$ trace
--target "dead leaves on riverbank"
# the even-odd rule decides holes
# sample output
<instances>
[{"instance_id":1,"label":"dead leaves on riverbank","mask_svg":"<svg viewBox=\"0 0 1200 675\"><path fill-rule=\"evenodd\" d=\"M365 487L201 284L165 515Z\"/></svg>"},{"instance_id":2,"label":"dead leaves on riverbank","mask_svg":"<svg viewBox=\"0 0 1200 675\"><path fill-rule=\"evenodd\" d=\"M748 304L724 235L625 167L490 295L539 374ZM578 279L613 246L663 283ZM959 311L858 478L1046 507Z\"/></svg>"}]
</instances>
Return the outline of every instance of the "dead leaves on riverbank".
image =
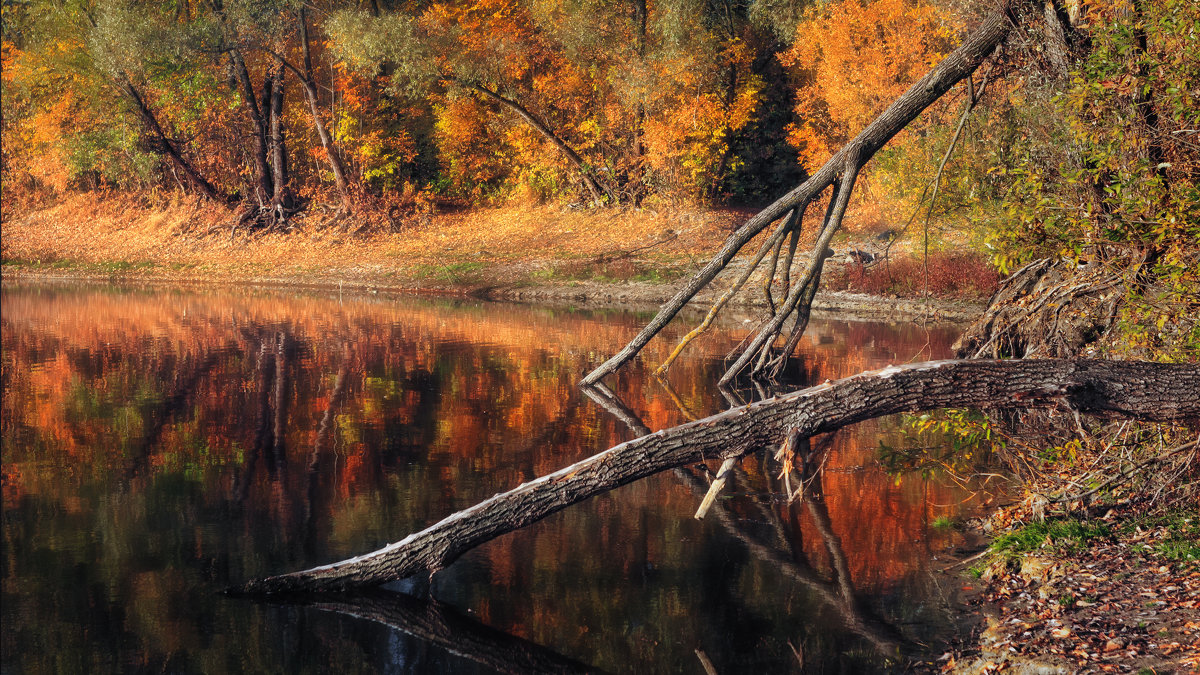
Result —
<instances>
[{"instance_id":1,"label":"dead leaves on riverbank","mask_svg":"<svg viewBox=\"0 0 1200 675\"><path fill-rule=\"evenodd\" d=\"M1076 552L1051 551L1046 557L1025 557L1017 571L1003 561L994 563L985 574L989 584L982 597L989 624L979 638L979 651L974 658L946 658L944 671L957 673L1036 672L1086 673L1165 672L1200 672L1200 563L1171 553L1181 534L1167 525L1129 526L1130 512L1115 509L1102 519L1112 525L1112 539ZM1197 528L1194 515L1184 536L1194 536Z\"/></svg>"},{"instance_id":2,"label":"dead leaves on riverbank","mask_svg":"<svg viewBox=\"0 0 1200 675\"><path fill-rule=\"evenodd\" d=\"M656 209L582 209L553 205L522 205L468 208L460 205L361 203L347 216L332 219L333 206L316 204L290 221L291 232L234 230L235 209L174 192L132 193L70 193L57 203L4 214L3 258L6 265L38 274L180 281L225 281L426 290L459 292L479 288L576 285L582 282L621 283L633 281L671 282L701 267L748 214L742 210L694 205L663 205ZM851 214L877 229L885 226L873 204L858 204ZM910 290L919 286L910 273L899 275ZM893 246L893 254L907 256L908 242ZM845 276L840 257L830 277ZM863 247L860 241L834 243L841 248ZM955 295L973 298L974 290Z\"/></svg>"}]
</instances>

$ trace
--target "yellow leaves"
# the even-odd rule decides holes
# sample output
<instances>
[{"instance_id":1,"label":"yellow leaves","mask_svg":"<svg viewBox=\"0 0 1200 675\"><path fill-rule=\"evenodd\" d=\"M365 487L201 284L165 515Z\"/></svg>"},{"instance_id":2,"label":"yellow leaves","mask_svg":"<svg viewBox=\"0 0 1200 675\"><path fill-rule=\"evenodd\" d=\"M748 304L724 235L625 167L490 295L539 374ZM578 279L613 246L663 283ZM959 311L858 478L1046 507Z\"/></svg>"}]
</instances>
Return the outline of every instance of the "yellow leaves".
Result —
<instances>
[{"instance_id":1,"label":"yellow leaves","mask_svg":"<svg viewBox=\"0 0 1200 675\"><path fill-rule=\"evenodd\" d=\"M9 41L3 39L0 43L0 80L6 84L11 84L14 80L15 76L14 67L18 59L23 52Z\"/></svg>"},{"instance_id":2,"label":"yellow leaves","mask_svg":"<svg viewBox=\"0 0 1200 675\"><path fill-rule=\"evenodd\" d=\"M905 0L848 0L810 8L797 30L794 46L779 56L784 67L803 73L808 79L797 91L796 112L805 131L791 134L803 160L810 165L824 159L829 143L839 143L860 131L892 101L950 50L957 27L948 16L933 6Z\"/></svg>"}]
</instances>

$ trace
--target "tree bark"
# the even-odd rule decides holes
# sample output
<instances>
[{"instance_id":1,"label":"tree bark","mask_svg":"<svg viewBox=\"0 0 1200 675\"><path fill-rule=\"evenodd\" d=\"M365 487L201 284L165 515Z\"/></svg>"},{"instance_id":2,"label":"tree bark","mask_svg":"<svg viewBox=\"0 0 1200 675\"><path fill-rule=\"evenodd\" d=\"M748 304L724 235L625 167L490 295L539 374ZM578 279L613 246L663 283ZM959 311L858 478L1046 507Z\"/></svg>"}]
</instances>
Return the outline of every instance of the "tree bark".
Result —
<instances>
[{"instance_id":1,"label":"tree bark","mask_svg":"<svg viewBox=\"0 0 1200 675\"><path fill-rule=\"evenodd\" d=\"M273 200L281 220L293 209L294 201L291 192L285 137L282 118L285 89L285 70L282 58L277 58L275 67L269 79L269 118L270 142L273 185Z\"/></svg>"},{"instance_id":2,"label":"tree bark","mask_svg":"<svg viewBox=\"0 0 1200 675\"><path fill-rule=\"evenodd\" d=\"M229 591L255 595L336 590L377 585L419 574L439 571L470 549L593 496L661 471L706 459L736 457L755 448L774 444L786 433L794 431L805 437L884 415L943 407L1002 408L1069 407L1081 413L1159 421L1200 419L1200 366L1193 364L1165 364L1137 362L1045 360L1019 361L967 360L891 366L731 410L623 443L575 464L502 493L370 554L306 570L252 581Z\"/></svg>"},{"instance_id":3,"label":"tree bark","mask_svg":"<svg viewBox=\"0 0 1200 675\"><path fill-rule=\"evenodd\" d=\"M252 157L257 185L257 196L260 202L265 204L273 198L274 183L268 159L269 149L269 133L268 124L259 105L253 84L250 79L249 72L241 53L236 47L229 51L233 71L241 88L244 107L253 127L254 144Z\"/></svg>"},{"instance_id":4,"label":"tree bark","mask_svg":"<svg viewBox=\"0 0 1200 675\"><path fill-rule=\"evenodd\" d=\"M304 88L313 124L326 155L337 187L341 196L344 209L350 206L350 189L341 155L323 121L319 109L319 99L313 72L309 36L304 6L302 4L298 11L298 20L304 67L303 74L295 71Z\"/></svg>"},{"instance_id":5,"label":"tree bark","mask_svg":"<svg viewBox=\"0 0 1200 675\"><path fill-rule=\"evenodd\" d=\"M648 10L646 0L632 0L636 40L635 47L639 66L645 67L648 19ZM639 163L638 170L642 171L641 162L645 155L644 131L646 115L646 109L643 97L640 94L635 113L634 148L635 156Z\"/></svg>"},{"instance_id":6,"label":"tree bark","mask_svg":"<svg viewBox=\"0 0 1200 675\"><path fill-rule=\"evenodd\" d=\"M806 181L752 217L728 238L723 246L707 265L694 276L624 348L583 378L581 384L594 384L633 358L696 294L716 277L742 248L757 234L792 208L803 208L847 172L856 171L893 137L902 130L924 110L952 88L956 83L969 76L986 60L1005 39L1016 22L1014 11L1018 4L1029 4L1030 0L1003 0L998 6L966 40L931 71L899 97L882 114Z\"/></svg>"},{"instance_id":7,"label":"tree bark","mask_svg":"<svg viewBox=\"0 0 1200 675\"><path fill-rule=\"evenodd\" d=\"M850 578L840 541L833 532L830 516L824 502L817 497L821 491L818 483L816 494L804 500L833 563L833 578L827 581L814 569L803 552L791 545L793 538L786 534L777 514L759 499L754 500L763 522L770 523L774 532L774 541L768 541L760 534L752 534L744 526L744 520L731 513L727 502L719 501L711 512L715 520L734 538L741 542L750 553L761 560L775 566L787 576L803 585L837 614L845 628L866 638L882 653L895 654L911 651L914 643L904 637L896 627L873 615L847 582ZM642 420L609 390L601 384L583 389L586 395L634 432L643 436L651 433ZM712 488L687 468L681 467L672 470L676 477L701 497L710 494ZM806 471L812 450L807 437L800 442L804 459L802 466ZM833 434L823 437L826 443L833 438ZM819 472L811 479L819 481ZM802 474L801 481L808 477Z\"/></svg>"}]
</instances>

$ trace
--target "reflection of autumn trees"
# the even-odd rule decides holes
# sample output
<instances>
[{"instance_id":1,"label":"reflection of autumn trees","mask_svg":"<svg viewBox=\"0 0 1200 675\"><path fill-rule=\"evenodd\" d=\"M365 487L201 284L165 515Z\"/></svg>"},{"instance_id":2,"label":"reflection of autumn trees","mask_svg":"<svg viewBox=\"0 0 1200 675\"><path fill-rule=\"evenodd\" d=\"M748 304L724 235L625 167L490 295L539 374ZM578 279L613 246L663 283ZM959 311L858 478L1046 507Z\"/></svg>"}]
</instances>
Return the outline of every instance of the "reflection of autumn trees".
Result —
<instances>
[{"instance_id":1,"label":"reflection of autumn trees","mask_svg":"<svg viewBox=\"0 0 1200 675\"><path fill-rule=\"evenodd\" d=\"M787 577L808 589L823 603L831 609L845 628L862 636L882 653L892 655L913 650L915 645L893 626L873 614L855 589L850 564L822 493L821 481L825 462L817 464L843 430L822 437L815 450L808 438L801 439L796 450L800 481L805 490L800 500L811 517L811 526L802 527L790 518L790 533L773 505L763 498L772 490L771 472L764 472L758 482L767 489L746 504L735 505L723 500L710 513L715 521L754 556L770 564ZM651 432L622 401L601 385L586 390L590 398L640 436ZM672 472L681 483L691 488L698 500L709 491L709 485L692 471L681 467ZM828 556L829 579L813 567L810 550L814 544ZM785 516L794 515L790 499L782 509ZM739 512L739 506L749 506L754 516ZM737 472L745 484L751 482L740 468ZM817 537L803 537L803 531L816 532ZM766 456L760 454L760 466L766 468ZM746 523L764 523L765 527L754 528ZM767 531L758 534L755 529Z\"/></svg>"},{"instance_id":2,"label":"reflection of autumn trees","mask_svg":"<svg viewBox=\"0 0 1200 675\"><path fill-rule=\"evenodd\" d=\"M444 485L424 519L485 492L482 483L505 489L598 449L620 428L603 414L574 401L572 377L586 368L589 358L619 344L626 334L619 323L552 311L506 310L509 321L471 304L450 315L428 305L395 306L362 301L340 304L315 298L299 298L284 305L276 298L234 295L212 300L182 293L170 304L142 294L33 298L17 294L6 298L4 425L7 434L30 437L100 476L145 465L172 470L237 466L231 489L240 501L251 493L283 510L277 515L287 522L293 509L312 510L312 504L284 506L290 495L318 492L345 504L379 483L391 467L418 457L429 461L427 477ZM853 324L817 324L813 344L804 344L794 377L811 383L913 356L912 343L928 341L943 351L949 335L925 336L912 327L884 332ZM668 392L639 370L622 375L617 386L652 428L663 428L684 418ZM711 355L691 362L671 382L693 414L708 414L721 406L706 386L720 363ZM881 492L855 485L843 501L889 508ZM16 476L16 466L6 481L7 493L39 489L37 476ZM709 354L721 353L725 343L711 340ZM322 468L309 477L297 467ZM470 335L484 335L484 345L473 344Z\"/></svg>"},{"instance_id":3,"label":"reflection of autumn trees","mask_svg":"<svg viewBox=\"0 0 1200 675\"><path fill-rule=\"evenodd\" d=\"M598 358L622 344L635 325L632 317L489 305L236 293L65 292L5 287L3 302L3 453L6 559L31 586L52 586L64 569L86 566L88 591L71 612L130 631L149 664L164 664L188 650L204 651L201 627L180 618L174 606L208 606L196 595L226 582L329 560L376 546L485 497L594 453L630 435L623 424L582 397L574 382ZM677 623L699 621L715 634L739 627L738 613L773 616L757 589L770 586L777 569L745 555L711 573L731 573L731 609L695 616L695 556L706 540L704 527L691 520L698 496L668 476L633 484L482 547L445 572L437 590L490 625L570 655L602 654L596 665L620 671L622 664L654 661ZM873 458L877 426L835 437L821 488L854 588L867 595L890 587L922 565L923 549L899 545L921 535L924 522L961 498L955 491L917 482L896 484L877 470L854 470ZM816 382L907 358L927 340L936 358L946 352L950 336L902 327L816 322L812 340L801 342L794 377ZM710 387L730 342L741 337L736 331L707 336L694 354L671 369L671 385L693 414L709 414L725 405ZM650 428L664 428L685 419L667 391L640 366L617 373L613 386ZM824 576L834 568L803 508L779 513L788 543ZM769 472L746 464L748 486L768 486ZM51 626L58 616L32 604L23 609ZM669 338L646 353L648 366L667 355ZM28 568L37 555L50 555L64 567ZM631 628L630 616L653 617ZM846 526L871 521L871 530ZM928 541L936 549L949 534ZM678 658L694 659L689 645Z\"/></svg>"}]
</instances>

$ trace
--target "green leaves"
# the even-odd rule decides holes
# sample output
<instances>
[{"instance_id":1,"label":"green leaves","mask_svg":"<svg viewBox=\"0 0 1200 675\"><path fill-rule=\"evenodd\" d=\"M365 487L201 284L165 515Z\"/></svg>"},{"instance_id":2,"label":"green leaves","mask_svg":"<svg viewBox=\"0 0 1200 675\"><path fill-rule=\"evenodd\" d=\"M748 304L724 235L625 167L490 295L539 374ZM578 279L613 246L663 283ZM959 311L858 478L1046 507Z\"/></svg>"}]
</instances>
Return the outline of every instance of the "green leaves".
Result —
<instances>
[{"instance_id":1,"label":"green leaves","mask_svg":"<svg viewBox=\"0 0 1200 675\"><path fill-rule=\"evenodd\" d=\"M1200 147L1193 132L1200 117L1200 99L1195 88L1200 79L1200 8L1194 2L1176 1L1130 5L1115 1L1094 3L1089 16L1091 49L1076 65L1062 93L1046 96L1033 87L1025 109L1016 108L1007 114L1021 125L1006 153L996 153L997 166L991 173L1008 184L1001 218L992 218L986 240L1002 270L1011 271L1028 260L1050 256L1102 263L1126 271L1132 284L1119 318L1125 332L1125 348L1145 358L1200 358L1194 317L1200 309L1200 184Z\"/></svg>"},{"instance_id":2,"label":"green leaves","mask_svg":"<svg viewBox=\"0 0 1200 675\"><path fill-rule=\"evenodd\" d=\"M352 68L361 72L387 70L391 90L413 96L427 94L430 86L437 78L438 72L426 36L422 35L414 17L398 12L389 12L376 17L362 10L342 10L332 14L325 26L332 41L331 46L336 56Z\"/></svg>"}]
</instances>

